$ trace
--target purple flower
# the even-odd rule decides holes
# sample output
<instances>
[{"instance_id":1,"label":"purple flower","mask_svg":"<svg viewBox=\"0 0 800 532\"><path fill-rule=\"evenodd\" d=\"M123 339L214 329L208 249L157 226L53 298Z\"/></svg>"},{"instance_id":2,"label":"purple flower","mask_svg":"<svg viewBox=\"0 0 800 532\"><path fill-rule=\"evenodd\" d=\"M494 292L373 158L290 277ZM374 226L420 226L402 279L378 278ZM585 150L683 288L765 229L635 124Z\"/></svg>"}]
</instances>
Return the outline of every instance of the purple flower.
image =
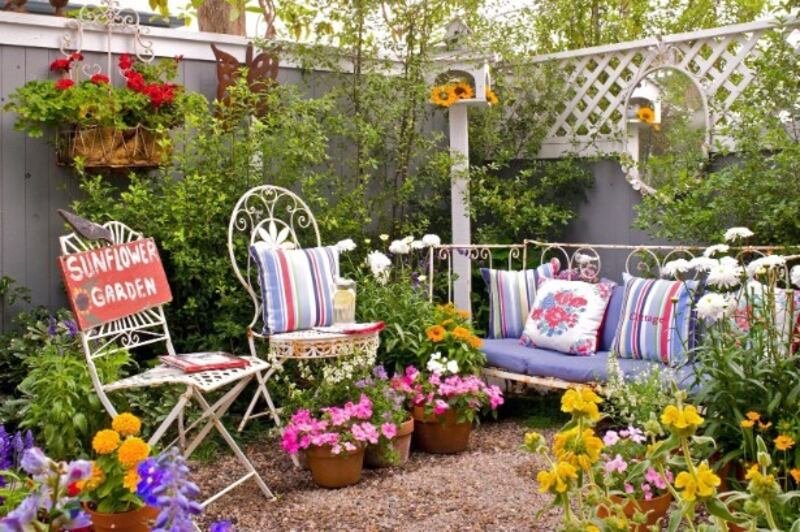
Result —
<instances>
[{"instance_id":1,"label":"purple flower","mask_svg":"<svg viewBox=\"0 0 800 532\"><path fill-rule=\"evenodd\" d=\"M627 438L636 443L643 443L647 440L642 430L633 426L629 426L627 429L620 431L619 435L623 437L623 438Z\"/></svg>"},{"instance_id":2,"label":"purple flower","mask_svg":"<svg viewBox=\"0 0 800 532\"><path fill-rule=\"evenodd\" d=\"M52 337L56 336L58 332L58 328L57 327L58 323L55 317L51 315L48 319L48 327L47 331L50 336Z\"/></svg>"},{"instance_id":3,"label":"purple flower","mask_svg":"<svg viewBox=\"0 0 800 532\"><path fill-rule=\"evenodd\" d=\"M78 333L78 329L76 324L74 320L68 319L62 322L66 328L68 334L70 338L74 338Z\"/></svg>"},{"instance_id":4,"label":"purple flower","mask_svg":"<svg viewBox=\"0 0 800 532\"><path fill-rule=\"evenodd\" d=\"M75 482L89 478L92 473L92 462L85 460L77 460L70 462L67 466L67 471L65 476L62 480L64 485L68 485Z\"/></svg>"},{"instance_id":5,"label":"purple flower","mask_svg":"<svg viewBox=\"0 0 800 532\"><path fill-rule=\"evenodd\" d=\"M616 431L610 430L606 432L603 438L603 442L605 446L611 446L615 444L620 440L619 435Z\"/></svg>"},{"instance_id":6,"label":"purple flower","mask_svg":"<svg viewBox=\"0 0 800 532\"><path fill-rule=\"evenodd\" d=\"M20 465L24 471L33 476L45 474L48 472L50 461L38 447L35 447L28 449L23 453Z\"/></svg>"},{"instance_id":7,"label":"purple flower","mask_svg":"<svg viewBox=\"0 0 800 532\"><path fill-rule=\"evenodd\" d=\"M140 464L138 470L140 481L137 487L137 494L149 505L158 508L160 512L152 530L156 532L180 532L193 530L191 516L202 513L202 506L194 500L199 494L199 489L189 478L189 470L184 457L180 453L177 448L173 447L154 458L149 458Z\"/></svg>"},{"instance_id":8,"label":"purple flower","mask_svg":"<svg viewBox=\"0 0 800 532\"><path fill-rule=\"evenodd\" d=\"M222 521L218 521L212 524L208 532L233 532L234 530L233 526L230 521L224 520Z\"/></svg>"},{"instance_id":9,"label":"purple flower","mask_svg":"<svg viewBox=\"0 0 800 532\"><path fill-rule=\"evenodd\" d=\"M373 376L377 379L382 380L386 380L388 379L388 375L383 365L378 365L373 368Z\"/></svg>"},{"instance_id":10,"label":"purple flower","mask_svg":"<svg viewBox=\"0 0 800 532\"><path fill-rule=\"evenodd\" d=\"M38 512L40 500L40 496L36 491L26 498L13 510L4 518L0 520L0 530L12 532L23 532L29 529L31 523L36 517Z\"/></svg>"}]
</instances>

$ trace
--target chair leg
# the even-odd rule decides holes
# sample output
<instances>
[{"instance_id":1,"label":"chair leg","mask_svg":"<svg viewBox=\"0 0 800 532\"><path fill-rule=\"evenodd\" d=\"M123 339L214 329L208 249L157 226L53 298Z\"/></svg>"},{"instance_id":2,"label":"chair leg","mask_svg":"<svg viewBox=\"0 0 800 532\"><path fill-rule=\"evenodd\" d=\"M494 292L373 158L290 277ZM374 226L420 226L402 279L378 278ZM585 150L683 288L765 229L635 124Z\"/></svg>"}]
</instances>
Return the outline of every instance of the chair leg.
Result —
<instances>
[{"instance_id":1,"label":"chair leg","mask_svg":"<svg viewBox=\"0 0 800 532\"><path fill-rule=\"evenodd\" d=\"M259 373L255 375L258 382L258 386L256 392L253 396L249 405L238 427L238 432L242 431L250 419L260 416L264 414L251 415L260 396L263 397L267 403L271 415L277 427L281 426L280 418L275 407L268 390L266 384L272 375L282 366L282 362L277 362L263 374Z\"/></svg>"},{"instance_id":2,"label":"chair leg","mask_svg":"<svg viewBox=\"0 0 800 532\"><path fill-rule=\"evenodd\" d=\"M178 429L178 438L179 448L181 453L185 453L186 447L185 415L185 411L182 409L179 414L177 419Z\"/></svg>"},{"instance_id":3,"label":"chair leg","mask_svg":"<svg viewBox=\"0 0 800 532\"><path fill-rule=\"evenodd\" d=\"M222 416L245 388L253 377L248 377L240 381L211 406L211 412L215 412L218 416ZM184 455L187 457L191 455L206 437L214 425L213 420L208 412L204 411L201 416L186 428L187 431L192 430L204 420L207 419L206 423L189 444Z\"/></svg>"},{"instance_id":4,"label":"chair leg","mask_svg":"<svg viewBox=\"0 0 800 532\"><path fill-rule=\"evenodd\" d=\"M188 388L180 397L172 409L156 430L148 441L150 446L154 446L164 435L169 427L178 417L182 417L184 409L193 393L192 388Z\"/></svg>"},{"instance_id":5,"label":"chair leg","mask_svg":"<svg viewBox=\"0 0 800 532\"><path fill-rule=\"evenodd\" d=\"M237 485L252 477L266 498L273 500L276 498L256 470L252 463L244 454L236 442L221 422L218 416L224 414L227 408L215 410L210 406L203 395L198 391L193 395L204 411L204 415L208 415L211 421L233 452L243 466L247 469L248 473L237 481L231 484L216 495L207 500L204 505L211 502ZM232 401L228 401L226 403L228 407Z\"/></svg>"}]
</instances>

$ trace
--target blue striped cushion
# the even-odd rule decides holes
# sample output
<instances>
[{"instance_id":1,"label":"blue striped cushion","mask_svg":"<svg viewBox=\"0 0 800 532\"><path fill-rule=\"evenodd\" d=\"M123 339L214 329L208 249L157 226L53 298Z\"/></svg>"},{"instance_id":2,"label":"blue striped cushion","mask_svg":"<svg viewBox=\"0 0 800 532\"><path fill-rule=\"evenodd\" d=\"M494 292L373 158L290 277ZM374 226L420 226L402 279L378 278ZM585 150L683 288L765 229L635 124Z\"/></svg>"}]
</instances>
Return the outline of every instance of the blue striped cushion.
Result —
<instances>
[{"instance_id":1,"label":"blue striped cushion","mask_svg":"<svg viewBox=\"0 0 800 532\"><path fill-rule=\"evenodd\" d=\"M487 338L520 338L524 329L529 310L535 298L538 285L543 278L553 278L558 273L560 265L558 259L554 258L549 262L541 265L535 269L529 269L521 271L511 271L482 268L481 274L487 286L490 305Z\"/></svg>"},{"instance_id":2,"label":"blue striped cushion","mask_svg":"<svg viewBox=\"0 0 800 532\"><path fill-rule=\"evenodd\" d=\"M251 255L258 267L261 290L264 325L263 334L273 334L308 329L317 326L327 326L333 323L333 298L336 280L339 275L338 250L334 246L305 249L288 250L277 248L265 242L255 242L250 249Z\"/></svg>"},{"instance_id":3,"label":"blue striped cushion","mask_svg":"<svg viewBox=\"0 0 800 532\"><path fill-rule=\"evenodd\" d=\"M621 315L612 349L622 358L656 361L671 365L683 363L686 358L686 350L694 347L694 328L695 324L694 309L694 297L698 285L697 281L674 281L639 278L624 274L625 288L621 310Z\"/></svg>"}]
</instances>

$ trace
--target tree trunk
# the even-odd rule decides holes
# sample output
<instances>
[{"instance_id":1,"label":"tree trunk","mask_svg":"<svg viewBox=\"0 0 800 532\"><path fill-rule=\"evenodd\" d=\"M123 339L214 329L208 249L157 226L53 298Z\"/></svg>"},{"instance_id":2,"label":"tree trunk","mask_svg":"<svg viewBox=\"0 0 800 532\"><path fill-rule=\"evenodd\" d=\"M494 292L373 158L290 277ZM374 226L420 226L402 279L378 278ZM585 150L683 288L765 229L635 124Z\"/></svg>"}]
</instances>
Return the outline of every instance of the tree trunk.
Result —
<instances>
[{"instance_id":1,"label":"tree trunk","mask_svg":"<svg viewBox=\"0 0 800 532\"><path fill-rule=\"evenodd\" d=\"M231 20L231 14L232 8L229 2L225 0L204 0L201 6L198 10L198 23L200 31L243 36L246 34L245 17L245 12L242 5L238 18Z\"/></svg>"}]
</instances>

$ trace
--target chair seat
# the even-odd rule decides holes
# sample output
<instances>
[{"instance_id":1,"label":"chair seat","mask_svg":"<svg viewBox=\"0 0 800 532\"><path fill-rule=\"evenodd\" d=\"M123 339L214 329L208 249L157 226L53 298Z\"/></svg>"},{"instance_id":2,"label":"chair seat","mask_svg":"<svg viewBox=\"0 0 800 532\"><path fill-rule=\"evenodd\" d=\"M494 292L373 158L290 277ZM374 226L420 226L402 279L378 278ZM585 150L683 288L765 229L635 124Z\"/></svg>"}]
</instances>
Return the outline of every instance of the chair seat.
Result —
<instances>
[{"instance_id":1,"label":"chair seat","mask_svg":"<svg viewBox=\"0 0 800 532\"><path fill-rule=\"evenodd\" d=\"M248 356L237 357L248 361L249 365L243 368L235 368L216 370L209 370L192 373L186 373L179 369L162 364L156 366L141 373L108 384L103 387L105 391L158 386L160 385L177 384L195 387L205 392L211 391L267 369L270 367L269 363L259 358Z\"/></svg>"}]
</instances>

